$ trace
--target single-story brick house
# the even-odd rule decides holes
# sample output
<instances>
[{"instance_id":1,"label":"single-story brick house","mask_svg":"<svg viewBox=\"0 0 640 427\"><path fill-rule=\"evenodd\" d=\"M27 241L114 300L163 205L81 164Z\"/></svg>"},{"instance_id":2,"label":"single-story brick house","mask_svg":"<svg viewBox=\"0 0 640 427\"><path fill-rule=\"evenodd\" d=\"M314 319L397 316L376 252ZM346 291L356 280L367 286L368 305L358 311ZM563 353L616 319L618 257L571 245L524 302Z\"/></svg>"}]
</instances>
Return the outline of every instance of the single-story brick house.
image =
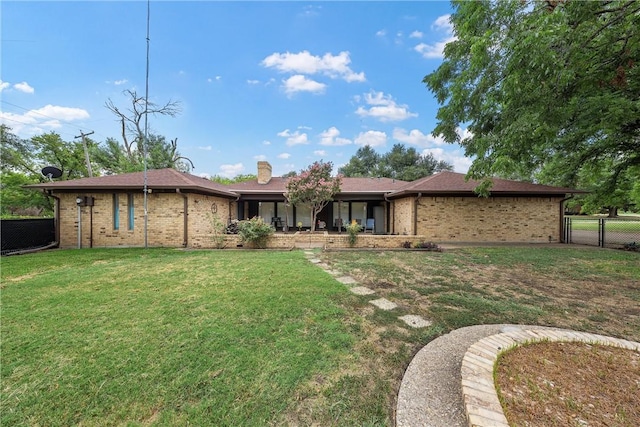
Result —
<instances>
[{"instance_id":1,"label":"single-story brick house","mask_svg":"<svg viewBox=\"0 0 640 427\"><path fill-rule=\"evenodd\" d=\"M260 216L267 222L273 223L280 235L269 246L280 247L296 246L293 236L305 233L310 227L310 212L303 208L289 205L285 197L287 178L272 177L269 162L258 162L258 176L256 180L229 185L222 185L203 178L171 169L151 170L147 171L147 217L145 234L144 207L144 176L142 172L36 184L27 187L42 190L56 201L56 234L60 247L145 246L145 237L149 246L205 248L214 247L213 221L223 222ZM490 197L478 197L473 191L479 182L465 180L465 174L442 172L413 182L407 182L386 178L344 178L340 192L317 217L325 232L326 243L335 246L346 245L346 240L337 239L335 234L344 233L342 225L354 220L367 227L360 246L381 247L398 247L401 240L444 242L512 242L535 243L560 241L564 203L576 190L494 178Z\"/></svg>"}]
</instances>

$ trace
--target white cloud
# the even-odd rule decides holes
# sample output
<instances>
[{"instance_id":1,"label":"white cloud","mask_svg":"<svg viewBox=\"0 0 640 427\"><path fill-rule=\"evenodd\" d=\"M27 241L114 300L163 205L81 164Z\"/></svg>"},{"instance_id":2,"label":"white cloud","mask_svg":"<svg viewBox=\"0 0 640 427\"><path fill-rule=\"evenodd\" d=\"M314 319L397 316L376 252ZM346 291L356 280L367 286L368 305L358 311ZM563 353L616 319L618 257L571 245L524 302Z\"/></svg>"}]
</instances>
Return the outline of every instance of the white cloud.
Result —
<instances>
[{"instance_id":1,"label":"white cloud","mask_svg":"<svg viewBox=\"0 0 640 427\"><path fill-rule=\"evenodd\" d=\"M22 114L0 111L0 123L5 124L10 127L15 134L21 136L30 136L49 131L53 129L58 129L62 127L64 122L71 122L90 118L89 113L83 109L49 105L38 109L30 110Z\"/></svg>"},{"instance_id":2,"label":"white cloud","mask_svg":"<svg viewBox=\"0 0 640 427\"><path fill-rule=\"evenodd\" d=\"M283 88L287 94L291 95L297 92L302 92L323 93L327 85L308 79L302 75L295 75L283 81Z\"/></svg>"},{"instance_id":3,"label":"white cloud","mask_svg":"<svg viewBox=\"0 0 640 427\"><path fill-rule=\"evenodd\" d=\"M0 80L0 92L1 92L5 89L9 87L10 87L10 83Z\"/></svg>"},{"instance_id":4,"label":"white cloud","mask_svg":"<svg viewBox=\"0 0 640 427\"><path fill-rule=\"evenodd\" d=\"M381 30L380 30L376 32L376 36L381 37L385 37L387 33L387 31L383 29Z\"/></svg>"},{"instance_id":5,"label":"white cloud","mask_svg":"<svg viewBox=\"0 0 640 427\"><path fill-rule=\"evenodd\" d=\"M263 140L262 144L265 145L271 145L271 142L268 140Z\"/></svg>"},{"instance_id":6,"label":"white cloud","mask_svg":"<svg viewBox=\"0 0 640 427\"><path fill-rule=\"evenodd\" d=\"M325 75L331 78L340 78L348 82L362 82L366 80L364 72L357 73L352 70L349 65L351 61L349 52L344 51L335 56L331 53L327 53L321 57L310 54L307 50L297 53L274 53L265 58L260 64L267 68L274 68L281 72L304 74L308 75L319 74Z\"/></svg>"},{"instance_id":7,"label":"white cloud","mask_svg":"<svg viewBox=\"0 0 640 427\"><path fill-rule=\"evenodd\" d=\"M326 156L327 152L324 150L316 150L312 153L316 156L321 156L319 157Z\"/></svg>"},{"instance_id":8,"label":"white cloud","mask_svg":"<svg viewBox=\"0 0 640 427\"><path fill-rule=\"evenodd\" d=\"M277 154L277 158L282 159L289 159L291 156L291 154L287 153L282 153L278 155Z\"/></svg>"},{"instance_id":9,"label":"white cloud","mask_svg":"<svg viewBox=\"0 0 640 427\"><path fill-rule=\"evenodd\" d=\"M196 175L202 178L209 179L211 178L211 174L207 173L199 173Z\"/></svg>"},{"instance_id":10,"label":"white cloud","mask_svg":"<svg viewBox=\"0 0 640 427\"><path fill-rule=\"evenodd\" d=\"M267 160L267 156L265 155L257 155L253 157L255 161L256 160L259 161L263 161Z\"/></svg>"},{"instance_id":11,"label":"white cloud","mask_svg":"<svg viewBox=\"0 0 640 427\"><path fill-rule=\"evenodd\" d=\"M258 80L253 79L249 79L248 81L247 79L247 84L252 85L256 85L260 83L260 81Z\"/></svg>"},{"instance_id":12,"label":"white cloud","mask_svg":"<svg viewBox=\"0 0 640 427\"><path fill-rule=\"evenodd\" d=\"M469 128L462 129L458 127L457 129L456 127L456 132L460 138L461 141L473 137L473 133L472 132L467 129Z\"/></svg>"},{"instance_id":13,"label":"white cloud","mask_svg":"<svg viewBox=\"0 0 640 427\"><path fill-rule=\"evenodd\" d=\"M439 31L443 31L452 35L453 31L453 27L450 21L451 15L447 14L438 17L434 22L431 27L433 29Z\"/></svg>"},{"instance_id":14,"label":"white cloud","mask_svg":"<svg viewBox=\"0 0 640 427\"><path fill-rule=\"evenodd\" d=\"M453 33L453 27L450 21L450 15L444 15L437 18L432 25L431 29L438 33L442 34L442 39L432 43L421 43L415 46L414 49L427 59L435 59L443 57L444 48L446 44L456 40L456 38Z\"/></svg>"},{"instance_id":15,"label":"white cloud","mask_svg":"<svg viewBox=\"0 0 640 427\"><path fill-rule=\"evenodd\" d=\"M121 85L125 84L129 81L126 79L120 79L122 80L118 80L114 81L114 85L118 86Z\"/></svg>"},{"instance_id":16,"label":"white cloud","mask_svg":"<svg viewBox=\"0 0 640 427\"><path fill-rule=\"evenodd\" d=\"M309 143L308 137L306 133L301 133L298 131L291 133L289 129L287 129L277 134L277 135L282 137L287 138L286 143L287 146L291 146L305 144Z\"/></svg>"},{"instance_id":17,"label":"white cloud","mask_svg":"<svg viewBox=\"0 0 640 427\"><path fill-rule=\"evenodd\" d=\"M362 146L368 145L372 147L378 147L386 145L387 140L387 136L385 132L377 131L367 131L359 134L355 139L355 144Z\"/></svg>"},{"instance_id":18,"label":"white cloud","mask_svg":"<svg viewBox=\"0 0 640 427\"><path fill-rule=\"evenodd\" d=\"M417 31L413 31L409 36L409 38L422 38L424 34L422 33L424 32L419 31L415 30Z\"/></svg>"},{"instance_id":19,"label":"white cloud","mask_svg":"<svg viewBox=\"0 0 640 427\"><path fill-rule=\"evenodd\" d=\"M37 118L46 116L47 118L52 119L68 121L88 119L90 116L86 110L78 108L56 106L49 104L44 107L27 112L26 115L32 116Z\"/></svg>"},{"instance_id":20,"label":"white cloud","mask_svg":"<svg viewBox=\"0 0 640 427\"><path fill-rule=\"evenodd\" d=\"M199 150L210 151L212 150L212 146L210 145L206 146L199 146L197 147Z\"/></svg>"},{"instance_id":21,"label":"white cloud","mask_svg":"<svg viewBox=\"0 0 640 427\"><path fill-rule=\"evenodd\" d=\"M227 178L232 178L242 173L245 169L242 163L237 163L235 164L224 164L220 166L220 176Z\"/></svg>"},{"instance_id":22,"label":"white cloud","mask_svg":"<svg viewBox=\"0 0 640 427\"><path fill-rule=\"evenodd\" d=\"M28 83L23 81L23 82L12 85L15 89L21 92L30 94L34 93L34 88L29 85Z\"/></svg>"},{"instance_id":23,"label":"white cloud","mask_svg":"<svg viewBox=\"0 0 640 427\"><path fill-rule=\"evenodd\" d=\"M320 145L329 146L337 146L348 145L352 143L352 141L348 139L339 137L340 131L336 127L332 127L320 133Z\"/></svg>"},{"instance_id":24,"label":"white cloud","mask_svg":"<svg viewBox=\"0 0 640 427\"><path fill-rule=\"evenodd\" d=\"M442 137L434 137L430 134L423 134L419 129L414 129L408 132L404 129L400 128L395 128L393 132L393 138L403 143L420 147L425 148L442 145L446 144Z\"/></svg>"},{"instance_id":25,"label":"white cloud","mask_svg":"<svg viewBox=\"0 0 640 427\"><path fill-rule=\"evenodd\" d=\"M400 105L395 102L391 96L385 96L383 92L372 92L365 95L364 99L366 103L371 106L368 109L362 106L358 107L355 113L362 117L372 117L382 122L401 121L414 117L418 117L418 113L411 113L406 105Z\"/></svg>"},{"instance_id":26,"label":"white cloud","mask_svg":"<svg viewBox=\"0 0 640 427\"><path fill-rule=\"evenodd\" d=\"M440 161L444 161L448 163L452 164L455 172L463 173L467 173L472 163L472 159L465 157L461 150L445 150L442 148L430 148L422 151L422 155L432 154L435 159Z\"/></svg>"}]
</instances>

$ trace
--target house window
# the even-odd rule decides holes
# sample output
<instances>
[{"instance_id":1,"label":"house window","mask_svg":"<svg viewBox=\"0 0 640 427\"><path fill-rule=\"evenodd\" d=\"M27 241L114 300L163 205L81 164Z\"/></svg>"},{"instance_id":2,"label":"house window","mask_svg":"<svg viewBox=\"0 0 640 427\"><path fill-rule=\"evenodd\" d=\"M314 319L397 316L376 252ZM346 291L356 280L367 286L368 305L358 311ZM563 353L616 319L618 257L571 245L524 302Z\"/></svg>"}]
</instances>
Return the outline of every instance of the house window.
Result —
<instances>
[{"instance_id":1,"label":"house window","mask_svg":"<svg viewBox=\"0 0 640 427\"><path fill-rule=\"evenodd\" d=\"M128 201L127 199L128 205L127 204L128 211L128 230L133 230L134 228L134 195L132 194L128 194Z\"/></svg>"},{"instance_id":2,"label":"house window","mask_svg":"<svg viewBox=\"0 0 640 427\"><path fill-rule=\"evenodd\" d=\"M119 230L119 199L118 194L113 194L113 229L115 230Z\"/></svg>"},{"instance_id":3,"label":"house window","mask_svg":"<svg viewBox=\"0 0 640 427\"><path fill-rule=\"evenodd\" d=\"M284 223L289 227L294 227L293 214L293 206L287 205L283 202L278 202L276 205L277 216L281 218Z\"/></svg>"},{"instance_id":4,"label":"house window","mask_svg":"<svg viewBox=\"0 0 640 427\"><path fill-rule=\"evenodd\" d=\"M272 218L275 217L275 203L271 202L259 202L259 209L258 216L262 217L263 221L268 224L272 223Z\"/></svg>"},{"instance_id":5,"label":"house window","mask_svg":"<svg viewBox=\"0 0 640 427\"><path fill-rule=\"evenodd\" d=\"M296 206L295 213L295 217L296 225L300 222L302 223L302 227L311 227L311 211L310 207L306 206Z\"/></svg>"},{"instance_id":6,"label":"house window","mask_svg":"<svg viewBox=\"0 0 640 427\"><path fill-rule=\"evenodd\" d=\"M349 223L349 202L333 202L333 209L334 227L338 228L338 226L341 222L344 226Z\"/></svg>"},{"instance_id":7,"label":"house window","mask_svg":"<svg viewBox=\"0 0 640 427\"><path fill-rule=\"evenodd\" d=\"M352 202L351 205L351 221L355 220L359 225L364 226L365 225L366 213L367 204L364 202Z\"/></svg>"}]
</instances>

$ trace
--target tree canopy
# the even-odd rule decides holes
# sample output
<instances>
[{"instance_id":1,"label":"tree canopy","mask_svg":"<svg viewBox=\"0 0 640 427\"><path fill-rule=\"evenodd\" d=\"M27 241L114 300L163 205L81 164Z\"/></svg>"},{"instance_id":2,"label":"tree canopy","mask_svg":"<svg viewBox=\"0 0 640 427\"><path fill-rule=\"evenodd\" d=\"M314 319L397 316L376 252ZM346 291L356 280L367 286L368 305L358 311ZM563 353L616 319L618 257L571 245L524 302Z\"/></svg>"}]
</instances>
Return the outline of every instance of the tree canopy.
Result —
<instances>
[{"instance_id":1,"label":"tree canopy","mask_svg":"<svg viewBox=\"0 0 640 427\"><path fill-rule=\"evenodd\" d=\"M433 174L440 171L453 169L451 165L443 161L437 161L431 153L422 156L414 147L407 148L402 144L395 144L390 151L382 155L377 153L368 145L359 148L347 164L339 168L339 173L347 177L382 177L393 178L406 181L413 181Z\"/></svg>"},{"instance_id":2,"label":"tree canopy","mask_svg":"<svg viewBox=\"0 0 640 427\"><path fill-rule=\"evenodd\" d=\"M333 198L335 194L339 193L341 184L341 176L332 177L331 173L334 165L330 162L317 161L301 172L288 180L286 197L291 204L298 206L304 206L309 208L311 212L311 230L315 231L316 219L317 215Z\"/></svg>"},{"instance_id":3,"label":"tree canopy","mask_svg":"<svg viewBox=\"0 0 640 427\"><path fill-rule=\"evenodd\" d=\"M118 107L110 98L105 104L106 108L110 110L117 118L120 125L121 144L113 138L108 138L97 154L98 158L108 173L117 173L139 171L143 170L144 164L145 119L150 115L155 116L159 115L164 116L175 117L181 112L180 103L176 101L169 101L161 105L150 102L146 103L145 99L134 90L124 90L124 94L131 105L127 108ZM167 142L164 136L147 131L147 169L174 168L181 171L188 171L194 168L192 161L179 153L176 138Z\"/></svg>"},{"instance_id":4,"label":"tree canopy","mask_svg":"<svg viewBox=\"0 0 640 427\"><path fill-rule=\"evenodd\" d=\"M545 183L569 186L588 186L589 177L598 176L598 187L609 193L622 182L640 180L640 58L640 2L621 0L587 2L571 0L523 1L456 1L451 19L456 39L445 46L443 63L423 80L440 103L434 135L442 135L447 142L461 144L473 161L468 175L476 179L494 175L538 180ZM471 135L461 140L460 129L466 126Z\"/></svg>"}]
</instances>

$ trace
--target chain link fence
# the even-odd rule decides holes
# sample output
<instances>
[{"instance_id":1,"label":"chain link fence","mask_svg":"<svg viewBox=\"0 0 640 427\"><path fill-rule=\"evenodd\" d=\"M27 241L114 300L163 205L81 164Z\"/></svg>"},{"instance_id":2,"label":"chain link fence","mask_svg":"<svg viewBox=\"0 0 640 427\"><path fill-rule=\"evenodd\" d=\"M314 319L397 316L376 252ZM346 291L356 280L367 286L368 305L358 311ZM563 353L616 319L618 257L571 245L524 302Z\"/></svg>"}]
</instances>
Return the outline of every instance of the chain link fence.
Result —
<instances>
[{"instance_id":1,"label":"chain link fence","mask_svg":"<svg viewBox=\"0 0 640 427\"><path fill-rule=\"evenodd\" d=\"M5 255L18 251L43 247L49 245L55 241L55 224L53 218L41 218L37 219L20 219L0 220L1 242L1 255Z\"/></svg>"},{"instance_id":2,"label":"chain link fence","mask_svg":"<svg viewBox=\"0 0 640 427\"><path fill-rule=\"evenodd\" d=\"M563 242L568 243L591 245L602 247L637 250L640 245L640 218L595 218L565 217Z\"/></svg>"}]
</instances>

